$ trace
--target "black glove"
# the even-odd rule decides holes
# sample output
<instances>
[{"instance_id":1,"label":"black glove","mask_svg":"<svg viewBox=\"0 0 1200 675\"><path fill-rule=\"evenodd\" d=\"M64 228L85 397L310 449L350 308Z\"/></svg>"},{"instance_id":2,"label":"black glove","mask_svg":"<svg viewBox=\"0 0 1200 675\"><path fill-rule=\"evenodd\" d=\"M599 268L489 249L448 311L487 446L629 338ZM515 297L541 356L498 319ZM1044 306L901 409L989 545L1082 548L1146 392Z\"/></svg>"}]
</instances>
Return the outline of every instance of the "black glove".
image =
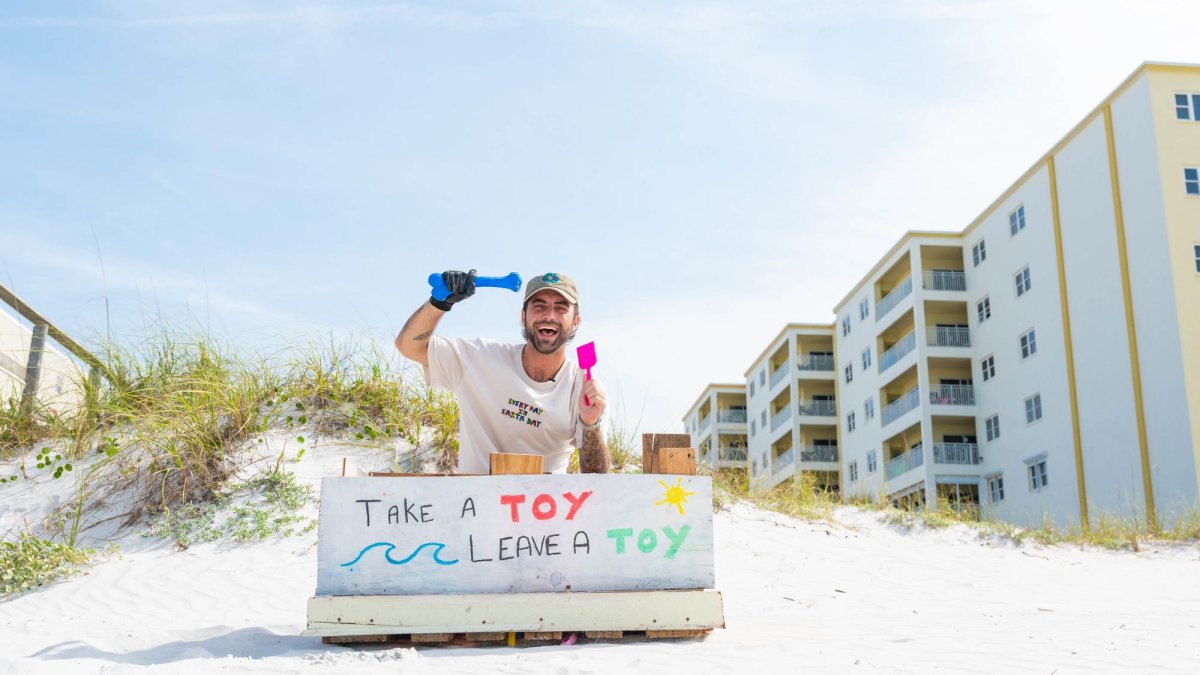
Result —
<instances>
[{"instance_id":1,"label":"black glove","mask_svg":"<svg viewBox=\"0 0 1200 675\"><path fill-rule=\"evenodd\" d=\"M472 296L475 292L475 282L476 270L472 269L468 272L457 271L453 270L443 272L442 277L443 282L450 294L443 301L431 297L430 303L435 307L443 311L450 311L453 305Z\"/></svg>"}]
</instances>

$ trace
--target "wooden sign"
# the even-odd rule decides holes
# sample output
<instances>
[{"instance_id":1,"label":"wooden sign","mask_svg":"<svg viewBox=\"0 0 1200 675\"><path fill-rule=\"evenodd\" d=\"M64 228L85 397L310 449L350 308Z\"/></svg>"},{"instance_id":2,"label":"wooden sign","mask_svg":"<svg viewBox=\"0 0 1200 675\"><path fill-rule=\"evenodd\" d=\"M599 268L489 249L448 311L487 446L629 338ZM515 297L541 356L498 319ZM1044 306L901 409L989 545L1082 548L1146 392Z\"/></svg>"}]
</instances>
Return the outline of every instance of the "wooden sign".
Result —
<instances>
[{"instance_id":1,"label":"wooden sign","mask_svg":"<svg viewBox=\"0 0 1200 675\"><path fill-rule=\"evenodd\" d=\"M556 474L535 475L375 478L327 478L322 481L318 539L318 595L388 595L698 589L714 587L711 478L699 476Z\"/></svg>"}]
</instances>

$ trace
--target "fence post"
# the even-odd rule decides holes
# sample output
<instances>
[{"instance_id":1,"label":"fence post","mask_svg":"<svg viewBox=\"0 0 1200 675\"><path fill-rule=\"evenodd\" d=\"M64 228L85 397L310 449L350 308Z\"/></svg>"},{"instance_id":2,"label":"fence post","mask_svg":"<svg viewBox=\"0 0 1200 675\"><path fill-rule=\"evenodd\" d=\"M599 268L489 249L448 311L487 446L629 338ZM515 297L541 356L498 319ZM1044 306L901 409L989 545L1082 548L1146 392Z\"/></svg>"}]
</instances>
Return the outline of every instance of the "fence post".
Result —
<instances>
[{"instance_id":1,"label":"fence post","mask_svg":"<svg viewBox=\"0 0 1200 675\"><path fill-rule=\"evenodd\" d=\"M25 385L22 397L22 410L27 414L31 411L39 388L43 353L48 326L43 323L38 323L33 326L31 345L26 370Z\"/></svg>"}]
</instances>

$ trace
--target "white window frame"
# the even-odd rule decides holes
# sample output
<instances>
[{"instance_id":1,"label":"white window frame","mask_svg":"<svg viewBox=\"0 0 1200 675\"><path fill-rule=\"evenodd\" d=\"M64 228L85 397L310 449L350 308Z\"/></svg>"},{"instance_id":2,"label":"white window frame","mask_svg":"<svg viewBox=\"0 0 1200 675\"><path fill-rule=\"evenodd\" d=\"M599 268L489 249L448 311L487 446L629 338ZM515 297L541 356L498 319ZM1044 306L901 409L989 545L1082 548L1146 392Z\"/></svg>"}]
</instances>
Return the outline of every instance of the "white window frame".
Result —
<instances>
[{"instance_id":1,"label":"white window frame","mask_svg":"<svg viewBox=\"0 0 1200 675\"><path fill-rule=\"evenodd\" d=\"M1029 359L1037 353L1036 334L1035 329L1031 328L1019 336L1019 343L1022 361Z\"/></svg>"},{"instance_id":2,"label":"white window frame","mask_svg":"<svg viewBox=\"0 0 1200 675\"><path fill-rule=\"evenodd\" d=\"M856 427L856 415L854 411L850 411L847 416L847 432L853 432Z\"/></svg>"},{"instance_id":3,"label":"white window frame","mask_svg":"<svg viewBox=\"0 0 1200 675\"><path fill-rule=\"evenodd\" d=\"M874 449L867 453L867 463L868 473L871 474L875 473L878 469L877 453Z\"/></svg>"},{"instance_id":4,"label":"white window frame","mask_svg":"<svg viewBox=\"0 0 1200 675\"><path fill-rule=\"evenodd\" d=\"M755 381L752 379L749 384L749 396L754 398L756 392L755 387Z\"/></svg>"},{"instance_id":5,"label":"white window frame","mask_svg":"<svg viewBox=\"0 0 1200 675\"><path fill-rule=\"evenodd\" d=\"M856 482L858 479L857 465L857 461L852 461L849 465L849 474L851 482Z\"/></svg>"},{"instance_id":6,"label":"white window frame","mask_svg":"<svg viewBox=\"0 0 1200 675\"><path fill-rule=\"evenodd\" d=\"M1021 204L1009 214L1010 226L1010 235L1015 236L1026 227L1026 216L1023 204Z\"/></svg>"},{"instance_id":7,"label":"white window frame","mask_svg":"<svg viewBox=\"0 0 1200 675\"><path fill-rule=\"evenodd\" d=\"M764 368L760 371L759 382L759 386L762 387L766 386L766 368Z\"/></svg>"},{"instance_id":8,"label":"white window frame","mask_svg":"<svg viewBox=\"0 0 1200 675\"><path fill-rule=\"evenodd\" d=\"M1026 460L1028 484L1031 492L1040 492L1044 490L1048 487L1048 474L1045 457L1043 455L1040 459Z\"/></svg>"},{"instance_id":9,"label":"white window frame","mask_svg":"<svg viewBox=\"0 0 1200 675\"><path fill-rule=\"evenodd\" d=\"M998 414L995 414L985 418L985 438L989 443L1001 437L999 418Z\"/></svg>"},{"instance_id":10,"label":"white window frame","mask_svg":"<svg viewBox=\"0 0 1200 675\"><path fill-rule=\"evenodd\" d=\"M982 381L987 382L996 377L994 354L990 354L980 360Z\"/></svg>"},{"instance_id":11,"label":"white window frame","mask_svg":"<svg viewBox=\"0 0 1200 675\"><path fill-rule=\"evenodd\" d=\"M871 349L872 348L868 347L863 351L862 356L863 369L865 373L870 367L872 361L871 358Z\"/></svg>"},{"instance_id":12,"label":"white window frame","mask_svg":"<svg viewBox=\"0 0 1200 675\"><path fill-rule=\"evenodd\" d=\"M864 401L864 419L869 420L874 418L874 397L870 397Z\"/></svg>"},{"instance_id":13,"label":"white window frame","mask_svg":"<svg viewBox=\"0 0 1200 675\"><path fill-rule=\"evenodd\" d=\"M853 381L853 362L847 363L844 367L844 372L845 382L849 383Z\"/></svg>"},{"instance_id":14,"label":"white window frame","mask_svg":"<svg viewBox=\"0 0 1200 675\"><path fill-rule=\"evenodd\" d=\"M1176 121L1200 121L1200 93L1194 92L1184 92L1178 91L1174 93L1172 100L1176 111ZM1180 111L1184 111L1185 117L1178 116ZM1182 97L1185 101L1181 104L1179 100Z\"/></svg>"},{"instance_id":15,"label":"white window frame","mask_svg":"<svg viewBox=\"0 0 1200 675\"><path fill-rule=\"evenodd\" d=\"M1031 291L1031 274L1029 265L1024 265L1018 272L1014 274L1014 281L1016 297L1020 297Z\"/></svg>"},{"instance_id":16,"label":"white window frame","mask_svg":"<svg viewBox=\"0 0 1200 675\"><path fill-rule=\"evenodd\" d=\"M750 432L750 436L753 437L756 435L756 424L757 420L751 420Z\"/></svg>"},{"instance_id":17,"label":"white window frame","mask_svg":"<svg viewBox=\"0 0 1200 675\"><path fill-rule=\"evenodd\" d=\"M761 414L760 426L765 429L767 428L767 420L768 412L765 408Z\"/></svg>"},{"instance_id":18,"label":"white window frame","mask_svg":"<svg viewBox=\"0 0 1200 675\"><path fill-rule=\"evenodd\" d=\"M973 266L978 267L982 262L986 261L986 250L985 239L981 238L978 242L973 245L972 252Z\"/></svg>"},{"instance_id":19,"label":"white window frame","mask_svg":"<svg viewBox=\"0 0 1200 675\"><path fill-rule=\"evenodd\" d=\"M989 499L990 503L994 505L1004 501L1004 492L1003 473L988 475L985 478L987 484Z\"/></svg>"},{"instance_id":20,"label":"white window frame","mask_svg":"<svg viewBox=\"0 0 1200 675\"><path fill-rule=\"evenodd\" d=\"M977 303L977 319L979 324L982 324L991 318L990 296L984 295Z\"/></svg>"},{"instance_id":21,"label":"white window frame","mask_svg":"<svg viewBox=\"0 0 1200 675\"><path fill-rule=\"evenodd\" d=\"M851 320L849 314L848 316L843 317L841 322L842 334L843 337L847 336L851 330Z\"/></svg>"},{"instance_id":22,"label":"white window frame","mask_svg":"<svg viewBox=\"0 0 1200 675\"><path fill-rule=\"evenodd\" d=\"M1025 412L1027 424L1031 424L1041 420L1043 416L1042 403L1040 393L1037 393L1025 399Z\"/></svg>"},{"instance_id":23,"label":"white window frame","mask_svg":"<svg viewBox=\"0 0 1200 675\"><path fill-rule=\"evenodd\" d=\"M869 317L870 313L869 298L865 298L860 301L859 307L860 313L860 319L864 320Z\"/></svg>"},{"instance_id":24,"label":"white window frame","mask_svg":"<svg viewBox=\"0 0 1200 675\"><path fill-rule=\"evenodd\" d=\"M1195 197L1200 196L1200 167L1184 167L1185 196L1190 197Z\"/></svg>"},{"instance_id":25,"label":"white window frame","mask_svg":"<svg viewBox=\"0 0 1200 675\"><path fill-rule=\"evenodd\" d=\"M1195 259L1195 264L1196 272L1200 274L1200 243L1193 243L1193 251Z\"/></svg>"}]
</instances>

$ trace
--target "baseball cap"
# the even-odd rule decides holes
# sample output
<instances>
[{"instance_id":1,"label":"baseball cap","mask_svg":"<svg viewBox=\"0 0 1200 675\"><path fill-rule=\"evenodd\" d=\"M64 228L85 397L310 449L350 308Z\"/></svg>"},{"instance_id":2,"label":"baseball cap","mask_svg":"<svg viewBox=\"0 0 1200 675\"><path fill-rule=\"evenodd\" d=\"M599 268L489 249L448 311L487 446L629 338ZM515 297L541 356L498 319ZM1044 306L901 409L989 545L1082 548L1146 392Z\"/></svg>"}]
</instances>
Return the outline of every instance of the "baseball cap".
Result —
<instances>
[{"instance_id":1,"label":"baseball cap","mask_svg":"<svg viewBox=\"0 0 1200 675\"><path fill-rule=\"evenodd\" d=\"M569 301L577 305L579 304L578 292L574 281L571 277L559 273L550 272L531 278L526 285L524 300L526 301L537 292L547 289L552 290L560 294Z\"/></svg>"}]
</instances>

